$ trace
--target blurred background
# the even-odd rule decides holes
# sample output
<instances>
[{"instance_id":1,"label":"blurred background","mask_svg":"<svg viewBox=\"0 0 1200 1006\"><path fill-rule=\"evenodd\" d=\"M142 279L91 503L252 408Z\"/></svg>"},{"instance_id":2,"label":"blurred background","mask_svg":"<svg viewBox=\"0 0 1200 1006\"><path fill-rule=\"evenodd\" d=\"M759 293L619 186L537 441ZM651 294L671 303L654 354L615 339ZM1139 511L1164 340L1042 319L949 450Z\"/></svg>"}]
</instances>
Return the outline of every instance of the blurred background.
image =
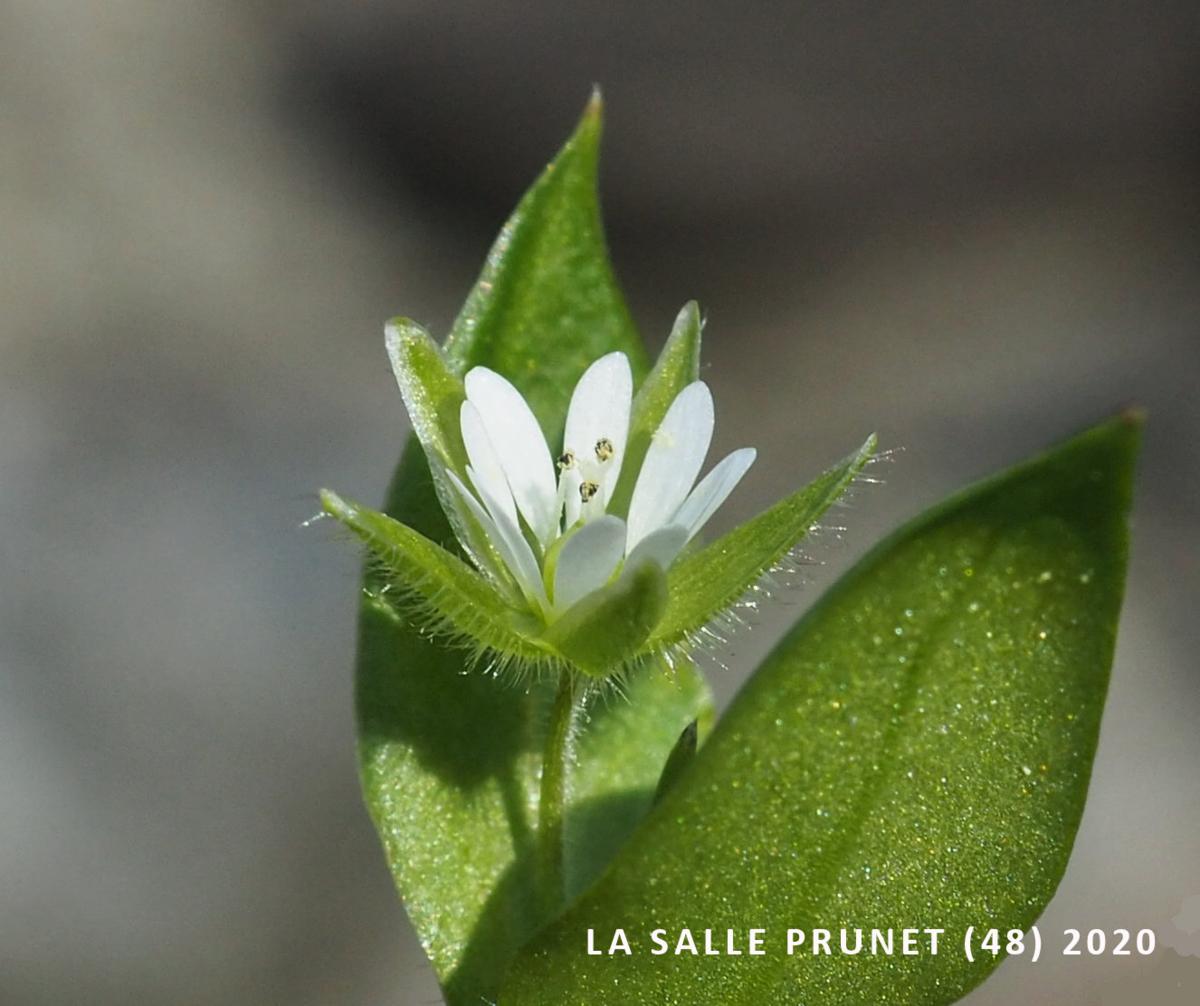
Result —
<instances>
[{"instance_id":1,"label":"blurred background","mask_svg":"<svg viewBox=\"0 0 1200 1006\"><path fill-rule=\"evenodd\" d=\"M431 1004L440 1002L358 800L350 692L358 559L322 528L302 530L321 485L380 500L407 423L383 351L382 320L401 311L445 332L505 214L572 127L594 80L604 84L608 113L603 192L614 258L648 342L657 347L682 301L698 297L709 315L706 358L720 413L715 450L756 442L763 459L722 516L722 527L745 517L878 430L886 446L903 448L880 486L859 492L842 546L821 545L812 581L737 642L715 684L723 703L785 624L884 530L968 480L1016 460L1132 401L1150 409L1128 600L1089 806L1067 876L1044 925L1156 927L1165 950L1152 959L1009 961L969 1003L1192 1004L1200 984L1200 700L1198 386L1200 375L1200 9L1193 3L635 3L231 2L10 0L0 8L0 524L0 1002L7 1004Z\"/></svg>"}]
</instances>

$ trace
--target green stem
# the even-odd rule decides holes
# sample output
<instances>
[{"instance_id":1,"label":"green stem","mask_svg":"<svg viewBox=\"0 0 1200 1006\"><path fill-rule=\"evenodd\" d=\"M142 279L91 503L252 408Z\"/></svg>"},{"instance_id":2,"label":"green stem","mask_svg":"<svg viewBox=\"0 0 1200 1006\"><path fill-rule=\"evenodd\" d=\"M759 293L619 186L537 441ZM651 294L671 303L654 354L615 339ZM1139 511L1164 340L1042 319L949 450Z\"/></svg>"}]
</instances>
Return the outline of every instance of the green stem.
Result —
<instances>
[{"instance_id":1,"label":"green stem","mask_svg":"<svg viewBox=\"0 0 1200 1006\"><path fill-rule=\"evenodd\" d=\"M564 673L561 677L552 712L551 721L544 749L539 802L538 846L540 907L544 919L552 918L561 908L566 899L564 844L564 830L567 777L572 757L578 702L581 692L572 674Z\"/></svg>"}]
</instances>

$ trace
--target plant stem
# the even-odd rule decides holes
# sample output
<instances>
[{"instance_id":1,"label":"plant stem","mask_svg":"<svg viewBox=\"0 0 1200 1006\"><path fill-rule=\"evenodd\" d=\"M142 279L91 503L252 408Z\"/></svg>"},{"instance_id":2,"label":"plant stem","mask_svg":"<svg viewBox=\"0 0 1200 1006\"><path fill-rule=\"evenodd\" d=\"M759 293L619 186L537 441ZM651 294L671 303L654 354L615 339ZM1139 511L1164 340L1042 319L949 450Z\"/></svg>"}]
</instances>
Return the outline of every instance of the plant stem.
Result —
<instances>
[{"instance_id":1,"label":"plant stem","mask_svg":"<svg viewBox=\"0 0 1200 1006\"><path fill-rule=\"evenodd\" d=\"M543 918L549 919L557 913L565 901L564 823L567 776L572 757L578 700L581 692L572 674L564 673L561 677L554 703L549 731L545 743L540 789L538 836L539 876L539 900Z\"/></svg>"}]
</instances>

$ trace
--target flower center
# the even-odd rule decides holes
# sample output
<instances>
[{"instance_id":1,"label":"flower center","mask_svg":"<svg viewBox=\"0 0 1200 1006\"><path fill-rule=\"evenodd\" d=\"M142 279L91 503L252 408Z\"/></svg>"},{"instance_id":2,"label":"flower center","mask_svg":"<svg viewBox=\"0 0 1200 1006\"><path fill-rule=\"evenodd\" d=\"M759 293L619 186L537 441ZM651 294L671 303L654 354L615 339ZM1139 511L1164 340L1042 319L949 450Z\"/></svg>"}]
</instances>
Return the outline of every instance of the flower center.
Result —
<instances>
[{"instance_id":1,"label":"flower center","mask_svg":"<svg viewBox=\"0 0 1200 1006\"><path fill-rule=\"evenodd\" d=\"M593 444L591 452L578 452L568 445L555 461L559 476L559 499L564 500L568 482L565 477L568 472L574 473L578 480L577 489L582 506L580 516L587 521L603 514L606 502L603 490L605 470L616 455L615 444L610 437L602 436Z\"/></svg>"}]
</instances>

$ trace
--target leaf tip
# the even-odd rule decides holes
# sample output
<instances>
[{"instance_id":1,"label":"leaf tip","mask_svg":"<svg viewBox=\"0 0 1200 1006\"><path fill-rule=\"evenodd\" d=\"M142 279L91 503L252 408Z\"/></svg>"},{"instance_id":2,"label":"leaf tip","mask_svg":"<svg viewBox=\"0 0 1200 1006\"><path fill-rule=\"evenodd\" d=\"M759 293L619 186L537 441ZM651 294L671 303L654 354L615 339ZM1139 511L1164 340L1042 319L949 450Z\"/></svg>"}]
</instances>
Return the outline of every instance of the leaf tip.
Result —
<instances>
[{"instance_id":1,"label":"leaf tip","mask_svg":"<svg viewBox=\"0 0 1200 1006\"><path fill-rule=\"evenodd\" d=\"M654 804L659 803L666 794L674 785L685 768L689 765L696 754L698 746L698 720L692 719L680 734L663 767L653 799Z\"/></svg>"},{"instance_id":2,"label":"leaf tip","mask_svg":"<svg viewBox=\"0 0 1200 1006\"><path fill-rule=\"evenodd\" d=\"M359 504L343 497L332 490L322 488L318 493L321 510L320 516L333 518L338 524L357 535L361 535L362 529L362 512Z\"/></svg>"},{"instance_id":3,"label":"leaf tip","mask_svg":"<svg viewBox=\"0 0 1200 1006\"><path fill-rule=\"evenodd\" d=\"M343 519L351 514L354 509L334 491L324 488L319 490L318 495L322 510L328 515L339 519Z\"/></svg>"},{"instance_id":4,"label":"leaf tip","mask_svg":"<svg viewBox=\"0 0 1200 1006\"><path fill-rule=\"evenodd\" d=\"M1147 409L1143 406L1135 404L1130 404L1119 413L1117 418L1123 422L1126 426L1140 429L1145 424L1147 417Z\"/></svg>"},{"instance_id":5,"label":"leaf tip","mask_svg":"<svg viewBox=\"0 0 1200 1006\"><path fill-rule=\"evenodd\" d=\"M1146 410L1139 406L1129 406L1116 413L1106 420L1082 432L1049 452L1046 457L1079 454L1098 455L1107 459L1103 466L1115 470L1132 469L1138 452L1146 418Z\"/></svg>"},{"instance_id":6,"label":"leaf tip","mask_svg":"<svg viewBox=\"0 0 1200 1006\"><path fill-rule=\"evenodd\" d=\"M878 461L881 457L886 457L889 452L885 452L881 455L878 451L878 433L872 432L867 437L859 448L842 463L856 476L861 476L864 469L872 463Z\"/></svg>"},{"instance_id":7,"label":"leaf tip","mask_svg":"<svg viewBox=\"0 0 1200 1006\"><path fill-rule=\"evenodd\" d=\"M703 328L704 322L699 303L693 299L686 302L679 310L672 328L672 335L694 332L698 343L699 335Z\"/></svg>"},{"instance_id":8,"label":"leaf tip","mask_svg":"<svg viewBox=\"0 0 1200 1006\"><path fill-rule=\"evenodd\" d=\"M407 317L398 316L390 319L385 323L385 343L390 354L404 347L420 341L431 340L429 333L419 324Z\"/></svg>"},{"instance_id":9,"label":"leaf tip","mask_svg":"<svg viewBox=\"0 0 1200 1006\"><path fill-rule=\"evenodd\" d=\"M600 120L603 115L604 102L601 85L594 81L587 104L585 107L584 118L589 119Z\"/></svg>"},{"instance_id":10,"label":"leaf tip","mask_svg":"<svg viewBox=\"0 0 1200 1006\"><path fill-rule=\"evenodd\" d=\"M603 126L604 112L604 100L598 85L594 85L577 125L555 163L561 160L562 155L571 150L582 148L590 154L588 161L595 156Z\"/></svg>"},{"instance_id":11,"label":"leaf tip","mask_svg":"<svg viewBox=\"0 0 1200 1006\"><path fill-rule=\"evenodd\" d=\"M357 502L347 499L330 489L320 489L318 495L323 514L334 519L347 528L358 534L363 515L361 507Z\"/></svg>"}]
</instances>

